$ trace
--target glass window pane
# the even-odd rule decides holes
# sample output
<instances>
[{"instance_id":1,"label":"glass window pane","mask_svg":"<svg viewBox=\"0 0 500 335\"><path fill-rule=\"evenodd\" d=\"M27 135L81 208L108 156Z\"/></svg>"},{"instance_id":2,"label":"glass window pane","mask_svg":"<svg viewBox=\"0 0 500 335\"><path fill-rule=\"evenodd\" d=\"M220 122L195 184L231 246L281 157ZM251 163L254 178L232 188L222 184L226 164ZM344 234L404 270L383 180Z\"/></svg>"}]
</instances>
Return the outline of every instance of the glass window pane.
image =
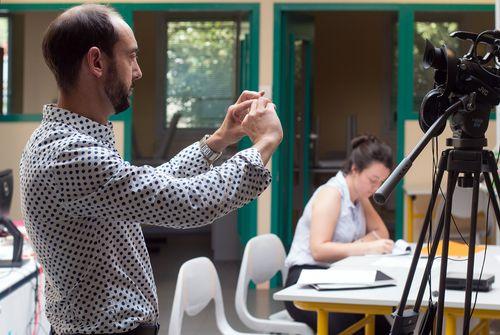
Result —
<instances>
[{"instance_id":1,"label":"glass window pane","mask_svg":"<svg viewBox=\"0 0 500 335\"><path fill-rule=\"evenodd\" d=\"M0 106L0 113L4 115L7 114L8 98L8 93L9 89L8 85L9 79L8 63L9 53L9 44L8 46L9 38L9 21L8 17L0 17L0 59L0 69L1 73L0 78L2 79L0 82L1 88L0 92L2 93L0 97L2 100Z\"/></svg>"},{"instance_id":2,"label":"glass window pane","mask_svg":"<svg viewBox=\"0 0 500 335\"><path fill-rule=\"evenodd\" d=\"M235 94L236 46L237 23L233 21L180 21L167 23L167 67L166 122L169 123L175 113L181 113L177 128L215 128L221 124L228 106L233 102Z\"/></svg>"}]
</instances>

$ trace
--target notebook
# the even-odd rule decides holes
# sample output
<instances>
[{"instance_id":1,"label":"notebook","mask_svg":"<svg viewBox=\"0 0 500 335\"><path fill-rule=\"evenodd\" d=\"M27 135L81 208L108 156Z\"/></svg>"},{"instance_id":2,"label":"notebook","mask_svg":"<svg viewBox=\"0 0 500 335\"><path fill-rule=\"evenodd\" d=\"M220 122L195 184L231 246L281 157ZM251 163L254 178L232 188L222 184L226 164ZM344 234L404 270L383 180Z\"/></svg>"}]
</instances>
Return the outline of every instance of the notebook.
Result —
<instances>
[{"instance_id":1,"label":"notebook","mask_svg":"<svg viewBox=\"0 0 500 335\"><path fill-rule=\"evenodd\" d=\"M381 287L394 286L396 285L396 281L391 277L379 270L338 269L332 268L327 269L303 269L297 283L297 287L311 287L317 290L341 290L364 289Z\"/></svg>"}]
</instances>

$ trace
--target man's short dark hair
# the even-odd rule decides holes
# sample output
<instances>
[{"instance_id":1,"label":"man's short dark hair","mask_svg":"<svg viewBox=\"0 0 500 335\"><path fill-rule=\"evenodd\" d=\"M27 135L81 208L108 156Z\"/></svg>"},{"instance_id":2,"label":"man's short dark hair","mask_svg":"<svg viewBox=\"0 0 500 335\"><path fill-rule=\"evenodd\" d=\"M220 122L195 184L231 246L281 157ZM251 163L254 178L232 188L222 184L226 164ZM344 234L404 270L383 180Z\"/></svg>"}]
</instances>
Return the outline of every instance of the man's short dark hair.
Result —
<instances>
[{"instance_id":1,"label":"man's short dark hair","mask_svg":"<svg viewBox=\"0 0 500 335\"><path fill-rule=\"evenodd\" d=\"M44 35L42 46L44 58L46 63L53 73L60 89L67 92L73 87L78 77L81 61L90 48L97 47L110 57L113 57L113 47L119 39L119 35L111 21L111 16L116 16L121 17L117 12L110 7L102 5L92 4L86 4L69 9L57 17L50 25Z\"/></svg>"}]
</instances>

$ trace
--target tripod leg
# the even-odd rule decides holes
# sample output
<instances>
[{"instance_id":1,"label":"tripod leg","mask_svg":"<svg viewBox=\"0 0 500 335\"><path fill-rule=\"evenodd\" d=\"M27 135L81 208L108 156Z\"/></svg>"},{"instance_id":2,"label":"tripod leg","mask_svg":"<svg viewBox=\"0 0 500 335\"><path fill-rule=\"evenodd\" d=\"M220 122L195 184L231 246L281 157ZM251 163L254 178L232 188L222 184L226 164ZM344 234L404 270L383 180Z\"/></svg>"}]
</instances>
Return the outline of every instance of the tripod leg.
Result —
<instances>
[{"instance_id":1,"label":"tripod leg","mask_svg":"<svg viewBox=\"0 0 500 335\"><path fill-rule=\"evenodd\" d=\"M500 210L496 195L494 190L493 187L489 173L484 172L483 175L485 179L485 184L486 184L490 199L490 201L493 207L497 224L500 230ZM498 174L495 170L491 173L494 175L496 174L498 179Z\"/></svg>"},{"instance_id":2,"label":"tripod leg","mask_svg":"<svg viewBox=\"0 0 500 335\"><path fill-rule=\"evenodd\" d=\"M415 304L414 311L418 312L423 298L430 274L435 257L436 252L439 244L439 240L442 233L443 228L444 224L444 216L445 212L442 210L439 222L432 244L431 250L430 250L425 270L421 280L419 291L416 300ZM419 335L426 335L431 334L434 327L434 323L436 311L436 303L434 302L428 306L418 332Z\"/></svg>"},{"instance_id":3,"label":"tripod leg","mask_svg":"<svg viewBox=\"0 0 500 335\"><path fill-rule=\"evenodd\" d=\"M493 176L493 179L497 192L500 192L500 179L497 170L498 169L496 160L495 159L493 153L491 153L491 154L487 156L487 161L489 168L489 169Z\"/></svg>"},{"instance_id":4,"label":"tripod leg","mask_svg":"<svg viewBox=\"0 0 500 335\"><path fill-rule=\"evenodd\" d=\"M447 188L446 197L445 207L444 230L442 248L440 276L439 289L439 293L437 315L437 334L442 334L444 310L445 288L445 282L447 270L448 249L449 245L450 224L451 216L453 194L455 188L459 173L455 171L451 171L448 176Z\"/></svg>"},{"instance_id":5,"label":"tripod leg","mask_svg":"<svg viewBox=\"0 0 500 335\"><path fill-rule=\"evenodd\" d=\"M440 158L438 171L436 179L433 185L431 198L429 203L421 232L419 236L407 278L405 284L399 306L397 311L394 315L394 322L391 330L391 334L405 334L410 333L410 329L413 327L412 331L416 325L413 323L412 318L414 318L415 324L418 317L418 312L420 307L420 303L413 308L413 312L411 316L407 315L410 313L405 313L406 304L419 259L421 251L430 222L442 179L447 163L449 150L445 150ZM429 253L429 257L428 262L434 257L435 251L434 254ZM441 234L441 230L438 225L438 235L437 240ZM440 221L440 226L442 226L442 218ZM419 302L423 299L420 297Z\"/></svg>"},{"instance_id":6,"label":"tripod leg","mask_svg":"<svg viewBox=\"0 0 500 335\"><path fill-rule=\"evenodd\" d=\"M474 266L475 244L477 225L478 200L479 194L479 180L480 172L474 173L473 186L473 190L471 208L471 223L469 241L468 257L467 274L466 287L464 309L464 323L463 334L469 334L470 315L471 305L472 286Z\"/></svg>"},{"instance_id":7,"label":"tripod leg","mask_svg":"<svg viewBox=\"0 0 500 335\"><path fill-rule=\"evenodd\" d=\"M445 212L442 210L439 223L433 240L431 249L429 252L428 259L424 273L421 282L420 288L415 303L415 307L417 311L420 307L428 280L430 274L437 249L439 244L439 240L442 234L443 229L444 225L444 216Z\"/></svg>"}]
</instances>

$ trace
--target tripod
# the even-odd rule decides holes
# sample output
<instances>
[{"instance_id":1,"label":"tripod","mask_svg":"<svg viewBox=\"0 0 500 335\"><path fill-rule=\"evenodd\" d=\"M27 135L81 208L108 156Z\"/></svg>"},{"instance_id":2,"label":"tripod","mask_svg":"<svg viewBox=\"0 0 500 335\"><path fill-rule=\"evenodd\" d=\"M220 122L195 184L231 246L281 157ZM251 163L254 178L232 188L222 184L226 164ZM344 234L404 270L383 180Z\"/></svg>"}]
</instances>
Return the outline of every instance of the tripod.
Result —
<instances>
[{"instance_id":1,"label":"tripod","mask_svg":"<svg viewBox=\"0 0 500 335\"><path fill-rule=\"evenodd\" d=\"M451 213L453 195L457 181L461 187L472 187L471 228L467 266L466 293L464 308L464 334L468 334L469 330L470 308L471 301L478 204L480 174L484 177L497 222L500 229L500 211L493 187L491 174L497 190L500 190L500 180L497 171L497 165L492 152L483 149L487 144L484 134L478 138L452 138L447 140L447 145L454 147L444 151L438 164L437 176L432 188L431 198L426 213L422 229L417 244L398 309L394 314L394 322L390 334L413 334L416 326L425 289L436 253L441 235L443 235L443 242L439 286L439 294L437 310L437 334L441 334L444 311L445 289L445 283L447 268ZM374 195L376 203L384 203L390 193L410 168L413 162L432 138L438 136L444 128L448 117L459 110L463 113L476 111L476 92L461 96L457 101L447 108L441 116L435 121L412 151L408 154ZM441 214L415 303L412 309L405 310L411 286L415 273L427 230L428 230L441 182L445 171L448 173L445 207ZM427 334L431 332L436 311L435 305L431 305L427 310L418 334Z\"/></svg>"},{"instance_id":2,"label":"tripod","mask_svg":"<svg viewBox=\"0 0 500 335\"><path fill-rule=\"evenodd\" d=\"M437 334L441 334L444 311L445 289L445 282L447 270L448 250L451 214L453 194L457 183L463 187L472 187L471 229L468 252L466 290L464 309L464 334L469 334L469 322L471 306L472 286L477 218L480 174L483 175L498 224L500 216L500 211L492 185L491 174L497 190L500 189L500 181L494 156L491 151L468 147L474 144L480 144L479 148L486 144L486 139L461 140L457 139L448 139L447 144L454 147L443 152L439 162L437 176L432 188L432 193L421 233L419 237L401 300L394 321L391 334L412 334L415 327L426 285L436 253L440 237L443 233L443 242L439 286L439 294L437 312ZM439 221L417 297L413 310L404 310L423 244L431 219L433 209L435 204L442 179L446 170L448 174L445 209L442 213ZM425 319L419 332L421 334L430 332L433 319L433 308L429 308ZM463 172L464 176L460 176Z\"/></svg>"}]
</instances>

